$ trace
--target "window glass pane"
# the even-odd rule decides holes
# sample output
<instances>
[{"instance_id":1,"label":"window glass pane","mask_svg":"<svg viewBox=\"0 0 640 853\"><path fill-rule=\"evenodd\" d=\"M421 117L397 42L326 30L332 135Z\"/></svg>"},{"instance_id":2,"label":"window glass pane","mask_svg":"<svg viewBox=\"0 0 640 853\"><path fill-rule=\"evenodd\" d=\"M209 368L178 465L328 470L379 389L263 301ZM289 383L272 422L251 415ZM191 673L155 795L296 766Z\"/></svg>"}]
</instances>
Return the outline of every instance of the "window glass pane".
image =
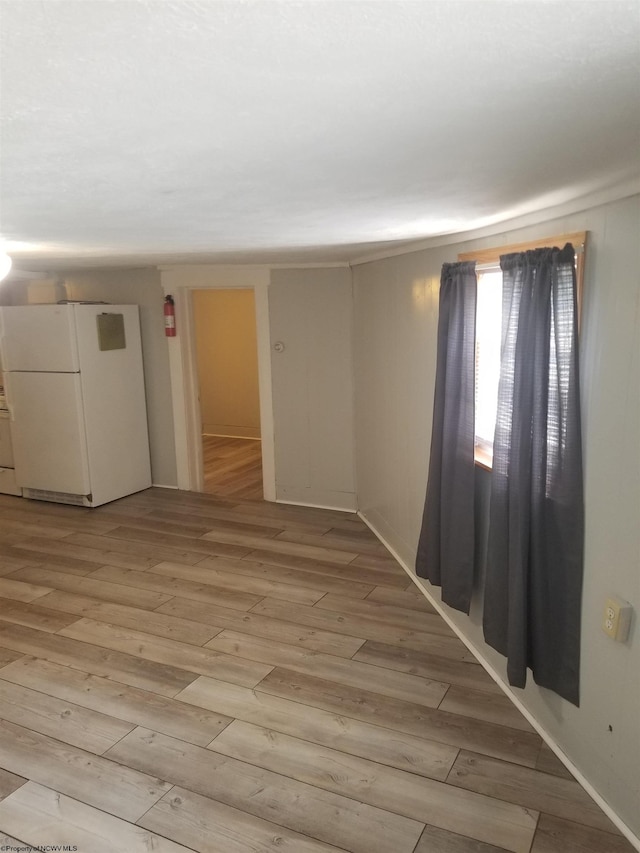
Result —
<instances>
[{"instance_id":1,"label":"window glass pane","mask_svg":"<svg viewBox=\"0 0 640 853\"><path fill-rule=\"evenodd\" d=\"M499 269L495 271L482 272L478 274L477 308L476 321L476 390L475 423L476 445L487 451L491 451L493 442L497 407L497 399L500 365L502 298L502 274Z\"/></svg>"}]
</instances>

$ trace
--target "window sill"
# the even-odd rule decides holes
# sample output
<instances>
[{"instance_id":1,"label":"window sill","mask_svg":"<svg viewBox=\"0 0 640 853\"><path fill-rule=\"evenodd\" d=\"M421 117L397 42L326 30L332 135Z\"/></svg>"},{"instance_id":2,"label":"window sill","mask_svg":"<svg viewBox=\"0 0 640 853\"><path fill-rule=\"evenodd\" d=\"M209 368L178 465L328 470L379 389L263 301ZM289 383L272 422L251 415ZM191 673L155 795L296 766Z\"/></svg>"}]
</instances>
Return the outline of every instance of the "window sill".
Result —
<instances>
[{"instance_id":1,"label":"window sill","mask_svg":"<svg viewBox=\"0 0 640 853\"><path fill-rule=\"evenodd\" d=\"M474 448L474 461L475 465L488 471L492 471L492 465L493 457L491 453L477 446Z\"/></svg>"}]
</instances>

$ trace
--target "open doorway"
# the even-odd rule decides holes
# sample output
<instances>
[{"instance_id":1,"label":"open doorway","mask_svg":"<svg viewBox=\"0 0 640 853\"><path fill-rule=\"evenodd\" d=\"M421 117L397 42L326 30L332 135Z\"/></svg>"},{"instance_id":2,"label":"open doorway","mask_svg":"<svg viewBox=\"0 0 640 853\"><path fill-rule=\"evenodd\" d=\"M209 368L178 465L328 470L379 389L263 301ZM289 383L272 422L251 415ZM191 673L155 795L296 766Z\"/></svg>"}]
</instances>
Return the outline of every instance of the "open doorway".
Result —
<instances>
[{"instance_id":1,"label":"open doorway","mask_svg":"<svg viewBox=\"0 0 640 853\"><path fill-rule=\"evenodd\" d=\"M192 289L192 309L201 421L203 476L203 491L223 497L245 499L261 499L263 495L259 382L255 297L253 289L236 288Z\"/></svg>"}]
</instances>

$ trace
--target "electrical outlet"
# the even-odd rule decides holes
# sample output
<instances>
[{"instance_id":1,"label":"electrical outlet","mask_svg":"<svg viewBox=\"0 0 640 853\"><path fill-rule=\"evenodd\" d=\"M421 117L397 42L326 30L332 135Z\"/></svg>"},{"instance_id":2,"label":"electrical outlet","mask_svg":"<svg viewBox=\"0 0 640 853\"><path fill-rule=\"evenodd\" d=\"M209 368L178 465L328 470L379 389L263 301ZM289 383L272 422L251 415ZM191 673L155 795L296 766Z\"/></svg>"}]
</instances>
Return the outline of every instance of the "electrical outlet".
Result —
<instances>
[{"instance_id":1,"label":"electrical outlet","mask_svg":"<svg viewBox=\"0 0 640 853\"><path fill-rule=\"evenodd\" d=\"M602 627L606 634L618 642L625 642L628 635L631 618L632 608L629 603L617 597L611 597L606 600L603 613Z\"/></svg>"}]
</instances>

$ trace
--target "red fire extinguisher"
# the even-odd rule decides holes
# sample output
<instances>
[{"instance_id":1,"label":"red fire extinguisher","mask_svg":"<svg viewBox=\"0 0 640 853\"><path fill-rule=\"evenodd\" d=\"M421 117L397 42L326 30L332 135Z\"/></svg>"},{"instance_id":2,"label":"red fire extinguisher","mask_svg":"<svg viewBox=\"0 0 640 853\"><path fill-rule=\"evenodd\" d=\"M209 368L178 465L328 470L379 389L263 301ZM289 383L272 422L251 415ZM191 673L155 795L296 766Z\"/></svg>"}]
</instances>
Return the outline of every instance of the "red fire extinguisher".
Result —
<instances>
[{"instance_id":1,"label":"red fire extinguisher","mask_svg":"<svg viewBox=\"0 0 640 853\"><path fill-rule=\"evenodd\" d=\"M168 294L165 298L163 311L164 315L165 335L168 337L172 337L176 336L175 311L175 305L173 297Z\"/></svg>"}]
</instances>

